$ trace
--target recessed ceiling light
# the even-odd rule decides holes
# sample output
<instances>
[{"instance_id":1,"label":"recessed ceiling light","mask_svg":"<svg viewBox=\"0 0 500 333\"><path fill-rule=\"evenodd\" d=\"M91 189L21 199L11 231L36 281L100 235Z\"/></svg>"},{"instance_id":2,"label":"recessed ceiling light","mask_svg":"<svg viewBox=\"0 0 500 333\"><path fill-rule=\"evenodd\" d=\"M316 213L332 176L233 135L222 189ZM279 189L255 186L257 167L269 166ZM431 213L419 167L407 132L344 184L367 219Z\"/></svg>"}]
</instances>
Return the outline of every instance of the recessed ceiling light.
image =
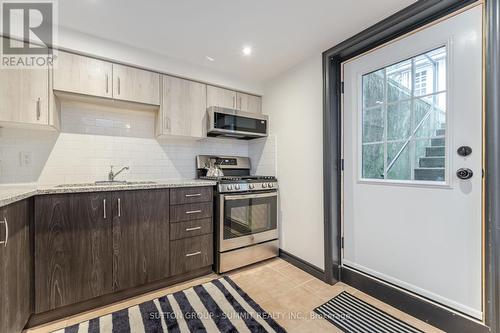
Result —
<instances>
[{"instance_id":1,"label":"recessed ceiling light","mask_svg":"<svg viewBox=\"0 0 500 333\"><path fill-rule=\"evenodd\" d=\"M209 56L206 56L206 59L212 62L216 60L215 59Z\"/></svg>"},{"instance_id":2,"label":"recessed ceiling light","mask_svg":"<svg viewBox=\"0 0 500 333\"><path fill-rule=\"evenodd\" d=\"M245 46L244 48L243 46L242 53L246 56L250 56L252 53L252 48L249 46Z\"/></svg>"}]
</instances>

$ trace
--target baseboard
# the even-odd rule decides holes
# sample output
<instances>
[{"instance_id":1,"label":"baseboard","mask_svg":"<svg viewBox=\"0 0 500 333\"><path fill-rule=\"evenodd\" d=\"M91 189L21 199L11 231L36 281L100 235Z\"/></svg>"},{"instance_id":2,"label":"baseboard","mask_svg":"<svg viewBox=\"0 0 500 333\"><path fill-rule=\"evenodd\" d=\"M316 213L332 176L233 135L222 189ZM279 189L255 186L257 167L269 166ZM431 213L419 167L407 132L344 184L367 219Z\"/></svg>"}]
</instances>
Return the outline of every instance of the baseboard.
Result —
<instances>
[{"instance_id":1,"label":"baseboard","mask_svg":"<svg viewBox=\"0 0 500 333\"><path fill-rule=\"evenodd\" d=\"M326 277L325 276L325 271L321 269L316 266L309 263L285 251L281 249L279 251L279 257L293 265L306 272L323 281L325 281Z\"/></svg>"},{"instance_id":2,"label":"baseboard","mask_svg":"<svg viewBox=\"0 0 500 333\"><path fill-rule=\"evenodd\" d=\"M470 319L441 307L423 299L412 295L397 288L381 282L364 274L361 274L353 270L341 267L341 281L375 298L431 325L447 332L476 333L490 332L489 328L474 320Z\"/></svg>"}]
</instances>

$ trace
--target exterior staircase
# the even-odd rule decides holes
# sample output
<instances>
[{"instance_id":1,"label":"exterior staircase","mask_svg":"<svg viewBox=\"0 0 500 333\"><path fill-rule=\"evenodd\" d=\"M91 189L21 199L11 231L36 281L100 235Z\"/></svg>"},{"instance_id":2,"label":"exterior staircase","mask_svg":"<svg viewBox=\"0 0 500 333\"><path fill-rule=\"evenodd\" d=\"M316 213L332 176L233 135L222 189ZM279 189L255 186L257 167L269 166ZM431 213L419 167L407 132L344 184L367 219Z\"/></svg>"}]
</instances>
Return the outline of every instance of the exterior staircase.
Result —
<instances>
[{"instance_id":1,"label":"exterior staircase","mask_svg":"<svg viewBox=\"0 0 500 333\"><path fill-rule=\"evenodd\" d=\"M419 167L414 169L414 176L415 180L434 181L445 181L445 129L443 128L436 130L435 137L431 139L430 146L426 147L425 156L419 158Z\"/></svg>"}]
</instances>

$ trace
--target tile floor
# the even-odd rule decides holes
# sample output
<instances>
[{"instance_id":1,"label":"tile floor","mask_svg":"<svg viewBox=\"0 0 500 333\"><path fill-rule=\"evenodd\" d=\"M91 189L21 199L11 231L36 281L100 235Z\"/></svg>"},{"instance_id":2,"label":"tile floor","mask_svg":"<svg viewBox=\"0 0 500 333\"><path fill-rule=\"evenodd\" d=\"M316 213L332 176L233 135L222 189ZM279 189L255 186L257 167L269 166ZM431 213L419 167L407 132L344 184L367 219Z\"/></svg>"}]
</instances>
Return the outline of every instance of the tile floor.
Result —
<instances>
[{"instance_id":1,"label":"tile floor","mask_svg":"<svg viewBox=\"0 0 500 333\"><path fill-rule=\"evenodd\" d=\"M279 258L276 258L232 272L229 275L233 280L281 324L289 332L342 332L325 320L312 315L312 310L343 291L347 291L361 299L414 326L425 332L443 332L366 294L342 283L331 286L321 281ZM87 312L55 322L27 330L26 333L36 333L49 332L125 308L206 282L218 277L216 273L192 280L104 307Z\"/></svg>"}]
</instances>

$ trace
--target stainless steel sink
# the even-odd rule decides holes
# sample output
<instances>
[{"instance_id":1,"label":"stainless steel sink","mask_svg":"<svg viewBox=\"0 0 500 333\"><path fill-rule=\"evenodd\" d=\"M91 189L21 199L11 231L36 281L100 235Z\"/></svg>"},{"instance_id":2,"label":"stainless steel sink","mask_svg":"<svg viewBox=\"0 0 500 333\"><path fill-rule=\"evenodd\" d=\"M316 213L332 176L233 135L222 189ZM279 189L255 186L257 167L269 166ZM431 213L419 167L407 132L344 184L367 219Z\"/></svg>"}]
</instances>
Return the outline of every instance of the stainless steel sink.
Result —
<instances>
[{"instance_id":1,"label":"stainless steel sink","mask_svg":"<svg viewBox=\"0 0 500 333\"><path fill-rule=\"evenodd\" d=\"M156 182L152 181L97 181L93 183L68 184L61 184L54 187L56 187L60 188L65 187L85 187L106 186L114 186L135 185L141 185L156 184Z\"/></svg>"}]
</instances>

